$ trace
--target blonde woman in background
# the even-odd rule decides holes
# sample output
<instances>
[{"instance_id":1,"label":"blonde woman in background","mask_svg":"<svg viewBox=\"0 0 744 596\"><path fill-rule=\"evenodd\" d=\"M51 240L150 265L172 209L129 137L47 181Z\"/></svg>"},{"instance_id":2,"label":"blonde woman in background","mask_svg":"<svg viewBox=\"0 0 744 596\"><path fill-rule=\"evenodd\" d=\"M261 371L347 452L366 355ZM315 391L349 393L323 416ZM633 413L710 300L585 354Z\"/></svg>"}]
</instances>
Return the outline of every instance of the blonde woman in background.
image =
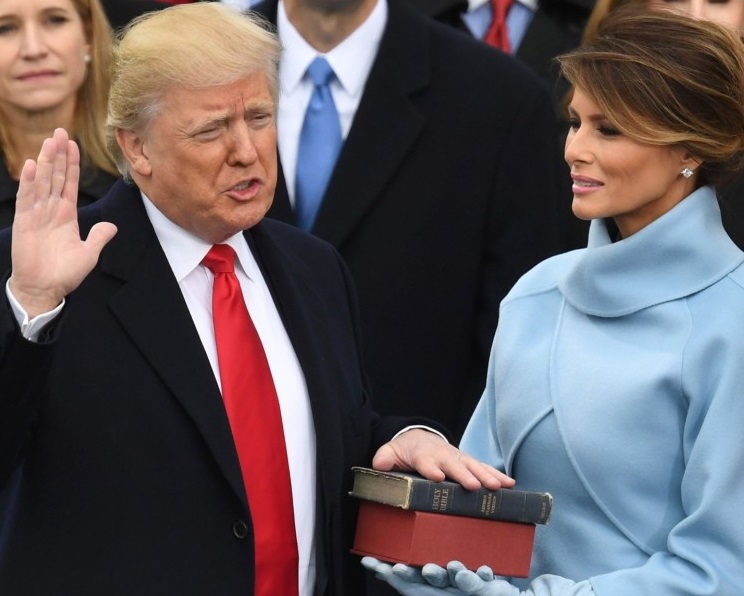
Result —
<instances>
[{"instance_id":1,"label":"blonde woman in background","mask_svg":"<svg viewBox=\"0 0 744 596\"><path fill-rule=\"evenodd\" d=\"M105 128L109 83L109 56L112 39L111 31L99 0L0 0L0 156L0 228L12 224L19 176L25 160L38 156L44 139L51 136L55 128L64 127L81 146L82 168L78 204L84 206L103 196L118 176L117 169L106 149Z\"/></svg>"}]
</instances>

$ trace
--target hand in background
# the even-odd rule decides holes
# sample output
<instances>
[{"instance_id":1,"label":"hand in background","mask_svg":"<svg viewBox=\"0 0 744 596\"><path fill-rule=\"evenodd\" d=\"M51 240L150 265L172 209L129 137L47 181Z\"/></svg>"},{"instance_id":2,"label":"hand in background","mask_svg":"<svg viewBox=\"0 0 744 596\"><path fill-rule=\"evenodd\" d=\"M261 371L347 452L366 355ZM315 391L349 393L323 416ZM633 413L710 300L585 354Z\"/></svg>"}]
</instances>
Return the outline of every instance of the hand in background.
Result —
<instances>
[{"instance_id":1,"label":"hand in background","mask_svg":"<svg viewBox=\"0 0 744 596\"><path fill-rule=\"evenodd\" d=\"M402 433L379 449L373 458L372 465L374 469L406 471L413 470L432 481L442 481L447 478L461 484L469 490L475 490L483 486L489 489L514 486L514 480L495 468L474 458L443 440L439 435L420 428L415 428Z\"/></svg>"},{"instance_id":2,"label":"hand in background","mask_svg":"<svg viewBox=\"0 0 744 596\"><path fill-rule=\"evenodd\" d=\"M77 197L80 172L80 154L76 143L70 140L66 130L55 129L54 136L45 140L37 160L27 160L21 172L12 237L12 274L9 282L11 292L31 318L53 309L60 304L63 298L76 288L94 267L104 246L116 234L116 227L112 223L100 222L93 227L85 241L80 238L77 215Z\"/></svg>"}]
</instances>

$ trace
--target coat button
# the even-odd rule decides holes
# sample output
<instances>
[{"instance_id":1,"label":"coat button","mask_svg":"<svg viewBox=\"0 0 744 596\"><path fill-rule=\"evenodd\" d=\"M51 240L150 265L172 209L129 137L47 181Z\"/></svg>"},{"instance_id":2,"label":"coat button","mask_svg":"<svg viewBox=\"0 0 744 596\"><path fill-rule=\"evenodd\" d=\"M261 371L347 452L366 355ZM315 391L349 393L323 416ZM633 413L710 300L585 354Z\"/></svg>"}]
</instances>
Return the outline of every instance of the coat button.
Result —
<instances>
[{"instance_id":1,"label":"coat button","mask_svg":"<svg viewBox=\"0 0 744 596\"><path fill-rule=\"evenodd\" d=\"M236 538L241 540L245 539L248 534L248 530L247 526L245 522L241 520L237 520L232 524L232 529L233 533Z\"/></svg>"}]
</instances>

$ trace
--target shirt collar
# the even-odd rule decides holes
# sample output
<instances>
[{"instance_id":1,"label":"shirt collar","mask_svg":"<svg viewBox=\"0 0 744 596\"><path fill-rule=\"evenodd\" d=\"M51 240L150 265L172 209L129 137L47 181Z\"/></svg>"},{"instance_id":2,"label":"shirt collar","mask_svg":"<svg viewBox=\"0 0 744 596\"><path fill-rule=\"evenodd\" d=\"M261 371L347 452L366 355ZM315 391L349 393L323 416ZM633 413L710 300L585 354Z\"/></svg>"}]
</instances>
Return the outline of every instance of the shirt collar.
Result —
<instances>
[{"instance_id":1,"label":"shirt collar","mask_svg":"<svg viewBox=\"0 0 744 596\"><path fill-rule=\"evenodd\" d=\"M469 0L468 5L469 5L468 12L473 12L488 4L489 4L489 0ZM538 0L514 0L528 8L533 12L537 11L538 5Z\"/></svg>"},{"instance_id":2,"label":"shirt collar","mask_svg":"<svg viewBox=\"0 0 744 596\"><path fill-rule=\"evenodd\" d=\"M362 92L382 38L387 20L388 9L387 0L378 0L369 17L348 37L324 56L332 67L339 82L347 93L352 96L359 96ZM306 42L289 20L282 1L278 2L277 27L284 49L283 58L280 62L280 79L282 89L290 93L302 80L308 67L314 58L320 54Z\"/></svg>"},{"instance_id":3,"label":"shirt collar","mask_svg":"<svg viewBox=\"0 0 744 596\"><path fill-rule=\"evenodd\" d=\"M559 283L559 288L568 301L579 311L598 316L615 317L626 315L654 305L691 295L720 280L744 262L744 255L730 239L723 228L715 190L706 186L695 191L662 216L628 238L613 243L603 220L593 220L590 227L588 245L574 265Z\"/></svg>"},{"instance_id":4,"label":"shirt collar","mask_svg":"<svg viewBox=\"0 0 744 596\"><path fill-rule=\"evenodd\" d=\"M142 193L144 205L157 237L173 271L176 279L179 283L199 265L208 252L212 245L197 237L173 222L164 215L144 193ZM257 266L248 246L241 233L237 233L223 243L230 245L236 252L238 264L250 279L253 269Z\"/></svg>"}]
</instances>

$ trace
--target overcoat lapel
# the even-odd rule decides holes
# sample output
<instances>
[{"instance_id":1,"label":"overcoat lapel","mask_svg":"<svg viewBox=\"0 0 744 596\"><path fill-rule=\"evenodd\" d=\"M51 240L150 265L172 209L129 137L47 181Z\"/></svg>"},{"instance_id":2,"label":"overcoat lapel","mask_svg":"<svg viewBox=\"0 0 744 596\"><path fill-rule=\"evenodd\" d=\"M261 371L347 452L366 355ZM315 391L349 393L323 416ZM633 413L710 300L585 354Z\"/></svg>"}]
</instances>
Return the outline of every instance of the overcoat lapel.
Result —
<instances>
[{"instance_id":1,"label":"overcoat lapel","mask_svg":"<svg viewBox=\"0 0 744 596\"><path fill-rule=\"evenodd\" d=\"M262 271L300 364L305 378L312 410L317 441L319 472L326 481L317 484L324 489L341 484L343 472L335 455L341 453L343 449L337 418L339 409L336 405L336 393L333 389L333 382L330 378L326 346L332 344L333 339L328 337L328 331L322 317L325 309L323 300L314 289L313 272L291 252L284 249L265 224L260 223L244 234Z\"/></svg>"},{"instance_id":2,"label":"overcoat lapel","mask_svg":"<svg viewBox=\"0 0 744 596\"><path fill-rule=\"evenodd\" d=\"M593 0L540 0L539 6L532 19L516 52L516 56L546 81L553 81L559 68L557 62L545 58L559 55L579 45L583 29L583 25L593 6ZM554 15L563 13L567 17L557 20Z\"/></svg>"},{"instance_id":3,"label":"overcoat lapel","mask_svg":"<svg viewBox=\"0 0 744 596\"><path fill-rule=\"evenodd\" d=\"M408 18L408 11L414 10L390 1L389 10L391 14L349 134L345 142L312 232L339 247L373 205L411 151L425 124L424 117L411 97L428 85L430 78L429 40L424 26L417 20ZM406 39L404 49L399 42ZM393 17L396 12L402 13Z\"/></svg>"},{"instance_id":4,"label":"overcoat lapel","mask_svg":"<svg viewBox=\"0 0 744 596\"><path fill-rule=\"evenodd\" d=\"M100 267L103 272L121 279L124 285L110 299L111 310L127 334L157 372L173 395L190 417L203 437L216 462L236 493L247 507L247 503L238 460L220 392L204 349L171 268L149 222L137 188L130 185L102 207L103 220L115 223L119 230L115 238L102 254Z\"/></svg>"},{"instance_id":5,"label":"overcoat lapel","mask_svg":"<svg viewBox=\"0 0 744 596\"><path fill-rule=\"evenodd\" d=\"M327 240L337 247L341 245L379 197L408 155L425 124L424 116L414 103L413 96L429 85L430 77L429 41L425 23L408 16L414 9L395 2L389 2L389 14L400 13L389 19L350 132L341 151L313 229L314 234ZM293 222L286 189L293 181L282 180L278 186L275 201L269 215L282 221ZM276 1L261 4L261 11L271 22L276 23ZM405 40L405 48L401 46L401 40Z\"/></svg>"},{"instance_id":6,"label":"overcoat lapel","mask_svg":"<svg viewBox=\"0 0 744 596\"><path fill-rule=\"evenodd\" d=\"M260 223L244 234L270 290L303 372L311 406L316 439L317 482L316 507L318 536L332 536L333 532L328 504L334 502L343 484L343 460L344 446L339 415L343 405L337 402L338 394L332 379L328 377L330 370L326 346L333 341L323 320L323 298L316 293L312 282L313 272L290 251L285 250L282 245L272 234L268 224ZM316 543L316 593L323 594L329 579L330 545L319 539Z\"/></svg>"}]
</instances>

